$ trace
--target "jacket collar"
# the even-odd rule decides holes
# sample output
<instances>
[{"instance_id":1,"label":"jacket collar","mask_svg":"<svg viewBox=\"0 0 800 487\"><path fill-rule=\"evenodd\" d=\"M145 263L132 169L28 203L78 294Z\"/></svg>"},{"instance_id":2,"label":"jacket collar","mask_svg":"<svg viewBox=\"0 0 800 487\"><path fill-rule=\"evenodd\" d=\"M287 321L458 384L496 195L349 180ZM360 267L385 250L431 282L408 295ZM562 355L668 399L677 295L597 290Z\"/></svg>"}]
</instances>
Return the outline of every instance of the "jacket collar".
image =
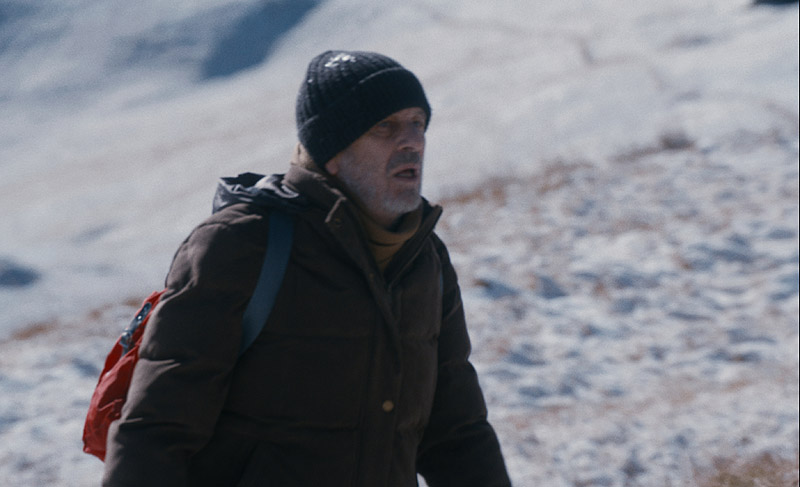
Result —
<instances>
[{"instance_id":1,"label":"jacket collar","mask_svg":"<svg viewBox=\"0 0 800 487\"><path fill-rule=\"evenodd\" d=\"M367 236L359 221L355 204L320 171L310 169L298 164L292 164L283 181L287 187L303 196L311 206L316 207L325 212L324 221L326 226L346 251L361 267L376 271L377 267L367 246L366 240ZM433 205L423 198L422 203L422 218L417 233L408 240L398 252L386 271L387 279L398 275L418 253L424 241L433 231L442 213L442 208L438 205Z\"/></svg>"}]
</instances>

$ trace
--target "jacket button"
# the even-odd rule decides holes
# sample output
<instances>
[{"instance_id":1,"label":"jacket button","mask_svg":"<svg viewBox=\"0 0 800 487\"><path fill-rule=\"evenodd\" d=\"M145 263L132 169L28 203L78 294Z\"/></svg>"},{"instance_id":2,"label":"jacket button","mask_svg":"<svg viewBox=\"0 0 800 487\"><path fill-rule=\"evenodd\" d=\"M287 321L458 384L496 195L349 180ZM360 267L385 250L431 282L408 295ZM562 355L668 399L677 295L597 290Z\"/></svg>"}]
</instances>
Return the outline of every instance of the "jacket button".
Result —
<instances>
[{"instance_id":1,"label":"jacket button","mask_svg":"<svg viewBox=\"0 0 800 487\"><path fill-rule=\"evenodd\" d=\"M383 402L382 407L383 411L387 413L392 412L394 408L394 404L391 400L387 400Z\"/></svg>"}]
</instances>

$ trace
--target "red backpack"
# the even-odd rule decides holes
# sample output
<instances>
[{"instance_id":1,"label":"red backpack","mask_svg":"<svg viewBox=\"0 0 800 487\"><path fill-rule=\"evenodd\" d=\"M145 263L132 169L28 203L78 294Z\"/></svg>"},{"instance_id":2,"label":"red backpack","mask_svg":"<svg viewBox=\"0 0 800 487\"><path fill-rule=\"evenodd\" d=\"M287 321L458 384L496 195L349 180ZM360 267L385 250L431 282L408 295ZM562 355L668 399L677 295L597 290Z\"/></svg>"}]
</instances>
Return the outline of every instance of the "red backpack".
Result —
<instances>
[{"instance_id":1,"label":"red backpack","mask_svg":"<svg viewBox=\"0 0 800 487\"><path fill-rule=\"evenodd\" d=\"M84 451L104 460L109 427L111 423L121 417L121 411L127 397L134 369L139 357L139 350L143 334L152 312L156 307L165 291L155 291L145 300L133 319L116 342L107 356L104 366L91 399L83 431ZM280 211L273 210L270 214L268 246L259 278L243 317L242 343L240 347L240 355L250 346L262 329L269 315L283 279L291 248L293 225L292 217Z\"/></svg>"}]
</instances>

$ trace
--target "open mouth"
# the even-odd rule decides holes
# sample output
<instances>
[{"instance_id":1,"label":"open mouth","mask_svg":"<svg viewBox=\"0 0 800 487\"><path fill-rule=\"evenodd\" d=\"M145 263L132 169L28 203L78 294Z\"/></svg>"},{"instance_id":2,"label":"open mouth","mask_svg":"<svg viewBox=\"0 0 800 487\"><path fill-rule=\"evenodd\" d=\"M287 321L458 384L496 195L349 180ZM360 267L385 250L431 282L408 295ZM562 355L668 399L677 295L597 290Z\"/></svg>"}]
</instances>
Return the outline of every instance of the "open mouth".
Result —
<instances>
[{"instance_id":1,"label":"open mouth","mask_svg":"<svg viewBox=\"0 0 800 487\"><path fill-rule=\"evenodd\" d=\"M399 179L410 181L416 181L420 175L420 171L419 167L415 166L407 166L394 173L393 176Z\"/></svg>"},{"instance_id":2,"label":"open mouth","mask_svg":"<svg viewBox=\"0 0 800 487\"><path fill-rule=\"evenodd\" d=\"M413 168L409 168L401 171L396 174L396 178L397 177L405 179L416 179L418 172L417 170Z\"/></svg>"}]
</instances>

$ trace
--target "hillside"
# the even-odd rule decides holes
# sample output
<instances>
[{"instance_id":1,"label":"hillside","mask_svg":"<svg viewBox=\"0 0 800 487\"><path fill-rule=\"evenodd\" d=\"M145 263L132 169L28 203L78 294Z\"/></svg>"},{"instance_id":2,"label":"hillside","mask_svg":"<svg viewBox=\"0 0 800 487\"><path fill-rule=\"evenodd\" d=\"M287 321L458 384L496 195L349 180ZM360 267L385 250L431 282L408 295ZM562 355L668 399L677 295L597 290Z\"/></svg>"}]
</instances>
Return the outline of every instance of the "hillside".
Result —
<instances>
[{"instance_id":1,"label":"hillside","mask_svg":"<svg viewBox=\"0 0 800 487\"><path fill-rule=\"evenodd\" d=\"M0 478L7 485L97 486L103 465L79 451L83 416L106 351L138 302L161 283L176 246L209 211L217 178L245 171L283 172L294 143L294 97L308 59L329 47L382 51L398 60L420 76L434 109L426 154L425 195L446 207L438 231L450 248L459 275L473 341L473 356L515 485L552 487L719 485L721 472L768 470L778 485L796 485L799 419L798 284L798 8L719 0L655 3L527 2L520 0L417 2L387 5L362 0L179 2L100 0L47 0L0 4L0 205L8 210L0 222Z\"/></svg>"}]
</instances>

